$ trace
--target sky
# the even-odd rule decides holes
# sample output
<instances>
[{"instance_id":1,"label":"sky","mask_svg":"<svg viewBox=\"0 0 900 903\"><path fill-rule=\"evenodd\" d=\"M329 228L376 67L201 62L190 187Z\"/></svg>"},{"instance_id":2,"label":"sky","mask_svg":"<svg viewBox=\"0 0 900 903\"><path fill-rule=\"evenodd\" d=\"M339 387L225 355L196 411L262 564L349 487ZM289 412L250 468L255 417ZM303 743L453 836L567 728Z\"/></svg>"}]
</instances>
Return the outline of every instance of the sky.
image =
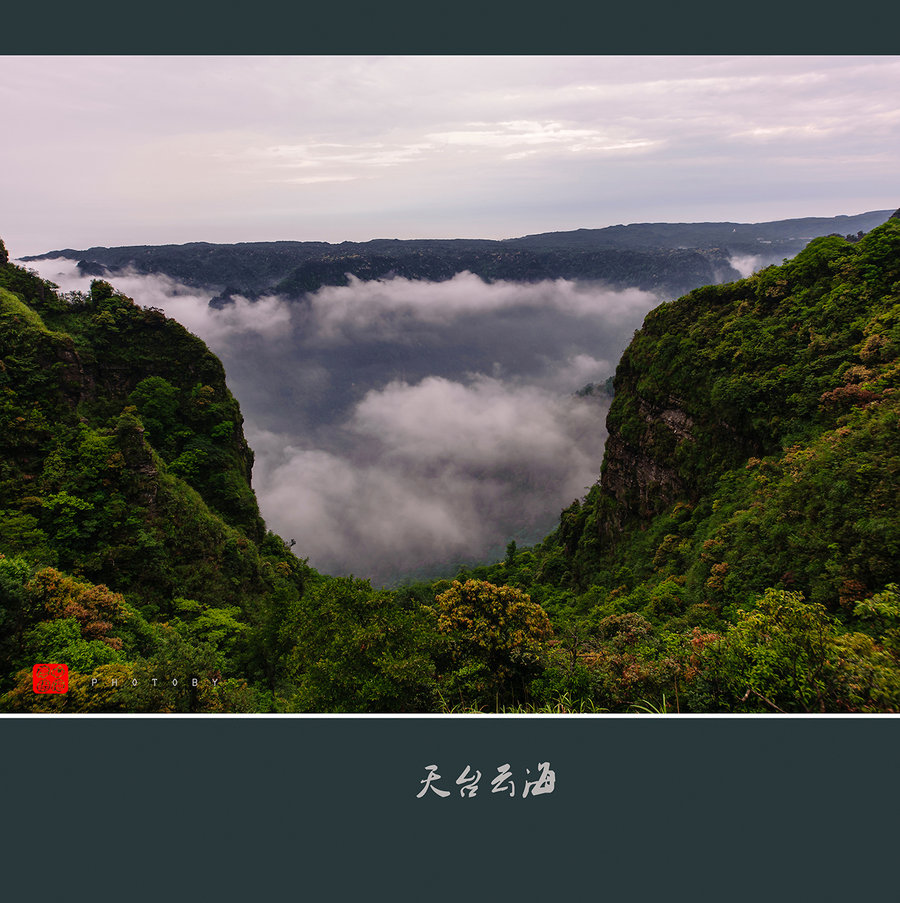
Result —
<instances>
[{"instance_id":1,"label":"sky","mask_svg":"<svg viewBox=\"0 0 900 903\"><path fill-rule=\"evenodd\" d=\"M900 207L900 57L483 56L285 57L0 56L0 100L7 138L0 145L0 234L14 257L56 249L107 245L284 240L362 241L374 238L495 238L633 222L762 221L801 216L831 216Z\"/></svg>"}]
</instances>

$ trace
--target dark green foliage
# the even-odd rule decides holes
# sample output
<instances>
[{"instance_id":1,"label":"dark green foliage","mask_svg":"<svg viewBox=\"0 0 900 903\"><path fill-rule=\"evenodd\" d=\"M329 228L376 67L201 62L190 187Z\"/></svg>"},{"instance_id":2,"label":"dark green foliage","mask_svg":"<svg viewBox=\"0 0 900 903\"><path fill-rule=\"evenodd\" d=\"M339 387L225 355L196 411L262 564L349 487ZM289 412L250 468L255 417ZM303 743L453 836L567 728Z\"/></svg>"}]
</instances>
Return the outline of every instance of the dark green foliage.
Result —
<instances>
[{"instance_id":1,"label":"dark green foliage","mask_svg":"<svg viewBox=\"0 0 900 903\"><path fill-rule=\"evenodd\" d=\"M288 649L286 669L288 708L298 711L367 712L417 712L433 710L436 700L436 687L432 651L437 641L433 621L426 610L415 604L403 604L393 593L374 592L368 582L349 578L328 578L315 582L299 601L291 606L281 628L283 642Z\"/></svg>"},{"instance_id":2,"label":"dark green foliage","mask_svg":"<svg viewBox=\"0 0 900 903\"><path fill-rule=\"evenodd\" d=\"M545 645L553 633L547 613L526 594L512 586L499 586L479 579L468 579L464 582L457 580L437 596L431 609L442 640L438 661L441 696L444 701L493 706L528 703L530 694L528 688L531 680L543 670Z\"/></svg>"},{"instance_id":3,"label":"dark green foliage","mask_svg":"<svg viewBox=\"0 0 900 903\"><path fill-rule=\"evenodd\" d=\"M658 488L615 470L620 461L607 457L603 490L592 507L613 503L620 526L631 517L656 513L681 497L693 502L712 490L722 474L755 457L778 455L783 448L811 440L852 408L878 399L894 379L890 363L897 349L892 331L897 292L873 295L873 286L895 281L892 268L881 259L898 253L898 226L893 220L854 245L833 236L815 240L794 260L736 284L700 289L652 312L619 363L615 380L616 396L608 418L612 447L631 469L649 471ZM871 277L871 248L878 248L878 278Z\"/></svg>"},{"instance_id":4,"label":"dark green foliage","mask_svg":"<svg viewBox=\"0 0 900 903\"><path fill-rule=\"evenodd\" d=\"M77 705L92 709L89 675L116 666L135 673L165 672L178 659L185 675L193 668L242 682L241 674L265 661L265 645L257 639L275 630L267 620L281 613L266 600L300 591L303 570L281 542L258 548L265 532L249 482L252 456L242 435L240 410L225 385L221 364L200 341L156 311L142 309L101 281L94 282L88 295L61 296L34 275L5 261L0 266L0 661L0 689L12 692L6 707L30 709L30 685L20 671L43 659L69 663ZM105 644L70 615L74 600L51 611L37 589L28 590L27 575L47 564L84 578L88 593L110 587L123 595L116 611L131 612L121 623L109 622L132 642ZM205 700L157 696L114 700L107 691L103 709L196 710L224 705L221 695ZM268 697L233 689L228 704L257 709Z\"/></svg>"},{"instance_id":5,"label":"dark green foliage","mask_svg":"<svg viewBox=\"0 0 900 903\"><path fill-rule=\"evenodd\" d=\"M144 310L100 280L84 295L59 296L52 285L0 259L0 708L7 711L250 711L411 712L458 710L673 712L898 712L900 704L900 219L849 241L830 235L814 241L791 261L730 285L703 287L650 313L617 367L601 481L562 512L557 530L532 549L509 542L504 560L437 581L377 592L367 581L319 576L262 524L249 481L252 463L237 404L226 388L221 365L204 344L156 311ZM70 663L70 692L64 697L33 694L30 667L57 658ZM372 274L395 255L383 249L356 262ZM456 248L453 253L488 254L489 248ZM170 682L166 694L151 686L161 676ZM537 259L526 241L515 253ZM328 263L345 265L343 251Z\"/></svg>"},{"instance_id":6,"label":"dark green foliage","mask_svg":"<svg viewBox=\"0 0 900 903\"><path fill-rule=\"evenodd\" d=\"M900 711L900 664L896 656L865 634L845 631L821 604L807 603L800 593L769 589L750 611L738 611L738 620L719 641L703 647L696 682L712 685L717 705L728 711L772 711L792 713L839 711Z\"/></svg>"}]
</instances>

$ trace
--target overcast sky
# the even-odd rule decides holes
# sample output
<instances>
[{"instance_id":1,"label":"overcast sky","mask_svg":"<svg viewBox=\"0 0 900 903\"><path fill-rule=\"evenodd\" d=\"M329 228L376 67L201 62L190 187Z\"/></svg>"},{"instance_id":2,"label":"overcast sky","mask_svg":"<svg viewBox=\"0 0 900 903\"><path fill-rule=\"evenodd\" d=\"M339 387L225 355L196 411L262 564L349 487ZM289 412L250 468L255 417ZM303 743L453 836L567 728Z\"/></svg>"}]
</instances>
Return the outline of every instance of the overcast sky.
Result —
<instances>
[{"instance_id":1,"label":"overcast sky","mask_svg":"<svg viewBox=\"0 0 900 903\"><path fill-rule=\"evenodd\" d=\"M6 137L0 146L0 231L14 257L63 247L204 241L305 240L365 240L378 237L512 237L530 233L633 222L727 220L751 222L799 216L849 214L900 206L900 57L459 57L0 57L0 100Z\"/></svg>"}]
</instances>

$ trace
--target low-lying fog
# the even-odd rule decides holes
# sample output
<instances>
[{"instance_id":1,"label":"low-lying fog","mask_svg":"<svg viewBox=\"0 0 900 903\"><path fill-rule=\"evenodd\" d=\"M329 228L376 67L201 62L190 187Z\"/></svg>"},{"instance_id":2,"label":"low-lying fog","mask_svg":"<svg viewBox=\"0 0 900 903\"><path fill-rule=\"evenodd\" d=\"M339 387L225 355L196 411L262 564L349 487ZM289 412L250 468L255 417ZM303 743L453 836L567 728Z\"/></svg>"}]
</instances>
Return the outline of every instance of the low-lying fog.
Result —
<instances>
[{"instance_id":1,"label":"low-lying fog","mask_svg":"<svg viewBox=\"0 0 900 903\"><path fill-rule=\"evenodd\" d=\"M252 481L267 525L286 539L296 539L295 552L323 572L368 577L378 586L409 577L452 573L456 564L499 559L508 541L535 542L553 528L562 509L585 493L600 472L609 399L602 395L576 397L574 393L589 382L604 382L645 314L660 302L651 294L559 280L535 284L489 283L463 272L447 282L431 283L395 279L324 288L296 303L271 296L212 309L207 302L213 294L187 288L165 277L132 275L109 278L116 288L143 306L158 306L204 340L224 360L229 386L243 407L246 437L257 455ZM65 291L90 287L71 261L49 260L30 264Z\"/></svg>"}]
</instances>

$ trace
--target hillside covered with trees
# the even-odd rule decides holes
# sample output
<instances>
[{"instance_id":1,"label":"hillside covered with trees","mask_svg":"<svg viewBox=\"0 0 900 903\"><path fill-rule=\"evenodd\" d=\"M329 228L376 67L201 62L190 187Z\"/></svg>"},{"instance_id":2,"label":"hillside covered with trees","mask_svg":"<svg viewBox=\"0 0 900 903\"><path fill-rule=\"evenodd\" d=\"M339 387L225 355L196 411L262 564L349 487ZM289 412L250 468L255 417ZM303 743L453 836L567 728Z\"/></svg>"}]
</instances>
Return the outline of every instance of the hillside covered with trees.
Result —
<instances>
[{"instance_id":1,"label":"hillside covered with trees","mask_svg":"<svg viewBox=\"0 0 900 903\"><path fill-rule=\"evenodd\" d=\"M269 293L295 299L326 286L347 286L349 277L364 281L396 277L441 282L467 270L486 281L538 282L557 279L599 281L614 288L637 288L672 298L700 286L740 276L733 266L734 257L748 257L777 262L798 252L814 237L835 233L853 238L885 220L890 211L875 211L851 216L813 217L752 224L730 223L646 223L540 234L502 240L458 239L377 239L366 242L279 241L220 244L197 242L180 245L105 247L54 250L25 260L62 257L75 261L83 275L108 277L128 270L143 274L163 274L190 286L218 291L216 303L223 304L236 294L253 299Z\"/></svg>"},{"instance_id":2,"label":"hillside covered with trees","mask_svg":"<svg viewBox=\"0 0 900 903\"><path fill-rule=\"evenodd\" d=\"M600 480L562 513L558 528L539 545L523 550L510 543L504 561L400 589L375 591L366 580L319 575L264 526L250 484L252 458L221 365L201 341L157 311L143 308L98 279L87 294L67 293L0 258L0 711L428 712L435 711L900 712L900 216L857 239L818 237L792 260L739 281L697 289L650 312L618 365ZM71 676L67 694L34 694L31 668L38 662L66 662Z\"/></svg>"}]
</instances>

